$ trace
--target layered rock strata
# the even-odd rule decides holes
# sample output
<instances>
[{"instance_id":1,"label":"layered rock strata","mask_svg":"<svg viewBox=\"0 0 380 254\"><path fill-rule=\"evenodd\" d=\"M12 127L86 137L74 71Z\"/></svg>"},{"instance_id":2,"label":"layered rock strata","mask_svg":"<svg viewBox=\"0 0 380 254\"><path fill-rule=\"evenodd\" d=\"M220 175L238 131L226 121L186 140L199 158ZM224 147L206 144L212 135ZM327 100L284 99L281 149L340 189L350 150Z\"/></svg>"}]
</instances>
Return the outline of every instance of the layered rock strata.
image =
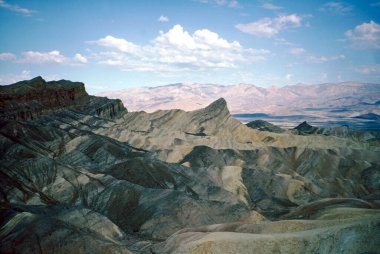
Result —
<instances>
[{"instance_id":1,"label":"layered rock strata","mask_svg":"<svg viewBox=\"0 0 380 254\"><path fill-rule=\"evenodd\" d=\"M231 117L225 99L219 99L204 109L188 112L180 110L158 111L150 114L143 112L128 112L119 101L87 96L82 84L67 81L45 82L39 78L1 88L3 98L0 116L0 253L69 253L250 253L254 251L261 253L335 253L376 252L380 247L376 237L379 233L380 160L378 155L380 148L377 136L364 132L366 138L315 133L300 134L289 131L278 133L253 129ZM40 88L50 95L50 99L37 97ZM34 108L31 117L20 114Z\"/></svg>"}]
</instances>

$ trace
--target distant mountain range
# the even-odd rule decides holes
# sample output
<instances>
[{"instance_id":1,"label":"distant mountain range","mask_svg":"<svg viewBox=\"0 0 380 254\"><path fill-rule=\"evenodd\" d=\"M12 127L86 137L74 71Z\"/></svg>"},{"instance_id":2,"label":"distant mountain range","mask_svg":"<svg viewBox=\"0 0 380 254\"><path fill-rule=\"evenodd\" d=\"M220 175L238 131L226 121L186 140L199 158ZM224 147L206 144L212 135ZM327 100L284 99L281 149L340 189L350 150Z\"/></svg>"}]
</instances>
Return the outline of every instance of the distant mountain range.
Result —
<instances>
[{"instance_id":1,"label":"distant mountain range","mask_svg":"<svg viewBox=\"0 0 380 254\"><path fill-rule=\"evenodd\" d=\"M225 98L232 113L264 113L274 115L292 115L296 114L317 115L321 116L328 115L336 115L353 117L371 113L376 114L380 114L380 84L376 84L353 82L345 82L341 83L331 83L310 85L302 84L291 85L282 87L274 87L264 88L249 84L240 84L227 86L214 84L187 84L181 83L155 87L132 88L123 90L102 92L96 95L120 99L130 111L140 111L153 112L160 109L181 109L189 111L205 107L213 101L221 97Z\"/></svg>"}]
</instances>

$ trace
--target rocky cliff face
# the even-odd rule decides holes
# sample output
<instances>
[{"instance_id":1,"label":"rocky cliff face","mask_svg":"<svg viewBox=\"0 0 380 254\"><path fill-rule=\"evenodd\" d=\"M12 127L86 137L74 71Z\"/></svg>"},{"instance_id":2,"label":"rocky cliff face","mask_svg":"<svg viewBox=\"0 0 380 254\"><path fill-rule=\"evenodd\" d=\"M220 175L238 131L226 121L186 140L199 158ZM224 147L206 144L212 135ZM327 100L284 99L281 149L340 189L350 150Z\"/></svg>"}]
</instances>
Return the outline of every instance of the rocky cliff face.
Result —
<instances>
[{"instance_id":1,"label":"rocky cliff face","mask_svg":"<svg viewBox=\"0 0 380 254\"><path fill-rule=\"evenodd\" d=\"M100 97L90 96L88 97L87 97L83 104L78 105L74 107L77 110L82 111L87 114L91 115L95 115L104 118L112 119L117 118L121 116L128 111L127 110L121 101L117 99L112 99L112 100L105 97Z\"/></svg>"},{"instance_id":2,"label":"rocky cliff face","mask_svg":"<svg viewBox=\"0 0 380 254\"><path fill-rule=\"evenodd\" d=\"M189 112L178 110L161 110L153 113L127 112L119 101L89 96L79 89L77 95L57 97L65 99L41 101L37 98L24 101L16 111L8 105L1 114L0 127L0 253L69 253L253 253L287 253L376 252L380 247L374 236L379 234L380 213L379 156L380 147L374 136L368 139L313 133L301 135L292 131L277 133L249 128L230 116L225 99L219 99L205 108ZM29 82L43 87L44 82L29 81L6 88L8 98L17 98L24 89L30 93ZM19 117L13 112L22 112L36 103L43 109L33 119ZM59 85L51 87L50 94L56 94L66 84L74 85L67 81L58 81Z\"/></svg>"},{"instance_id":3,"label":"rocky cliff face","mask_svg":"<svg viewBox=\"0 0 380 254\"><path fill-rule=\"evenodd\" d=\"M2 119L25 120L32 120L37 118L46 112L52 111L52 112L67 108L86 110L99 116L111 118L118 116L122 112L126 110L120 100L113 100L97 97L89 96L85 90L84 84L80 82L73 82L65 80L46 82L41 76L34 79L23 81L10 85L0 87L0 114Z\"/></svg>"}]
</instances>

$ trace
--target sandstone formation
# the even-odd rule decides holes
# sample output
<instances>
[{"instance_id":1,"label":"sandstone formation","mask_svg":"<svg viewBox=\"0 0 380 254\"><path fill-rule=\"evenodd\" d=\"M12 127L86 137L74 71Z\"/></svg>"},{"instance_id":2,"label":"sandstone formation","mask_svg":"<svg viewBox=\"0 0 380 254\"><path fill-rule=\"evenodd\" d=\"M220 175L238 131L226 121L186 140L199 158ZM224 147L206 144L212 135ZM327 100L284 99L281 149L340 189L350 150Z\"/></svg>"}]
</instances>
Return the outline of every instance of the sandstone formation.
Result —
<instances>
[{"instance_id":1,"label":"sandstone formation","mask_svg":"<svg viewBox=\"0 0 380 254\"><path fill-rule=\"evenodd\" d=\"M380 235L380 179L379 138L376 133L324 132L305 132L301 130L287 130L279 133L268 130L252 129L231 116L225 100L221 98L202 109L189 112L181 110L162 110L152 113L127 111L121 102L87 95L83 84L66 81L44 82L42 77L1 88L1 101L0 124L0 227L0 253L250 253L254 250L258 253L339 253L376 252L380 247L376 237Z\"/></svg>"}]
</instances>

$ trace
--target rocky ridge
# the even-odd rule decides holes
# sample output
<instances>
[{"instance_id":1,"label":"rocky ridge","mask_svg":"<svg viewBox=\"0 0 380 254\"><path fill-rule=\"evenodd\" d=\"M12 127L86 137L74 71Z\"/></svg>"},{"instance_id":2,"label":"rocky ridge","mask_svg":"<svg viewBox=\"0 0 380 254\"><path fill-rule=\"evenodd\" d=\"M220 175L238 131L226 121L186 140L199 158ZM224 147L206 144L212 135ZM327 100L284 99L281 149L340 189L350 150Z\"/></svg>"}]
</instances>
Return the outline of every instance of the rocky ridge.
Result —
<instances>
[{"instance_id":1,"label":"rocky ridge","mask_svg":"<svg viewBox=\"0 0 380 254\"><path fill-rule=\"evenodd\" d=\"M0 110L1 118L5 119L22 120L32 120L49 111L55 112L64 108L70 108L85 112L108 118L114 118L126 110L120 100L111 100L101 97L89 96L86 91L83 83L79 82L73 82L65 80L47 82L41 76L30 80L22 81L16 83L8 86L0 86Z\"/></svg>"},{"instance_id":2,"label":"rocky ridge","mask_svg":"<svg viewBox=\"0 0 380 254\"><path fill-rule=\"evenodd\" d=\"M293 252L340 252L344 253L373 252L380 247L373 237L379 234L379 183L380 161L378 154L380 148L377 138L368 132L366 139L315 133L299 135L292 132L276 133L252 129L231 117L225 99L219 99L205 108L190 112L179 110L163 110L152 113L127 111L114 100L89 96L83 93L71 102L49 110L44 102L33 99L31 103L39 102L43 109L33 118L10 117L13 107L8 108L0 114L0 195L1 207L0 236L2 253L52 252L57 253L77 252L90 253L189 253L250 252L254 249L260 253ZM21 89L27 82L11 86L7 89ZM63 86L70 85L67 81L57 81ZM8 93L17 97L20 91ZM21 110L30 102L25 102Z\"/></svg>"},{"instance_id":3,"label":"rocky ridge","mask_svg":"<svg viewBox=\"0 0 380 254\"><path fill-rule=\"evenodd\" d=\"M256 120L248 123L246 125L251 128L260 130L261 131L266 131L278 133L282 133L286 131L277 126L268 122L261 120Z\"/></svg>"}]
</instances>

